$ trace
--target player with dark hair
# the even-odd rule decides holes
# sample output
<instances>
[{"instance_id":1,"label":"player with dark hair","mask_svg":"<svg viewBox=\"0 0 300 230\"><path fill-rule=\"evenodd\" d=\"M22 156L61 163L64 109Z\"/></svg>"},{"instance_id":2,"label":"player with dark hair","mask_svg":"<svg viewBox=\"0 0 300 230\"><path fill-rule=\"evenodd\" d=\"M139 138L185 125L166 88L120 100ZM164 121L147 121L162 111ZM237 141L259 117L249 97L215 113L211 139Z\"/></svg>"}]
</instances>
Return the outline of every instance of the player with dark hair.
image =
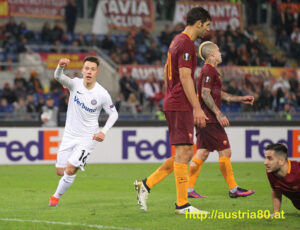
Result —
<instances>
[{"instance_id":1,"label":"player with dark hair","mask_svg":"<svg viewBox=\"0 0 300 230\"><path fill-rule=\"evenodd\" d=\"M285 145L281 144L269 144L265 149L265 159L264 163L266 167L267 174L272 190L273 215L280 211L281 206L282 196L283 195L290 199L295 207L300 211L300 162L288 160L288 151Z\"/></svg>"},{"instance_id":2,"label":"player with dark hair","mask_svg":"<svg viewBox=\"0 0 300 230\"><path fill-rule=\"evenodd\" d=\"M202 212L188 203L187 191L188 187L188 163L191 159L193 154L193 147L194 125L204 127L206 123L207 118L202 110L196 95L194 85L194 72L197 65L197 60L194 42L197 38L202 37L209 29L211 18L208 12L204 9L200 7L195 7L188 12L187 17L187 24L183 32L176 36L172 41L169 48L167 59L164 70L164 77L166 89L163 108L168 125L169 131L170 144L175 146L175 157L172 157L165 161L162 166L151 175L144 180L138 180L134 183L137 194L138 203L144 211L148 211L146 202L151 188L165 178L174 170L176 185L177 197L175 214L184 214L187 212Z\"/></svg>"},{"instance_id":3,"label":"player with dark hair","mask_svg":"<svg viewBox=\"0 0 300 230\"><path fill-rule=\"evenodd\" d=\"M202 165L207 158L210 152L217 150L219 154L219 167L229 188L229 196L232 198L249 196L255 192L253 191L240 188L235 181L230 160L231 154L231 150L228 138L224 128L230 125L226 116L221 111L221 101L222 99L228 102L240 102L252 105L254 101L254 96L235 96L222 91L222 83L221 76L215 67L222 62L221 54L217 45L212 42L208 41L201 44L199 48L199 55L205 62L197 81L197 89L199 101L202 108L208 118L206 127L201 127L197 128L197 151L191 162L189 172L189 180L188 197L195 198L204 198L194 190L194 186Z\"/></svg>"},{"instance_id":4,"label":"player with dark hair","mask_svg":"<svg viewBox=\"0 0 300 230\"><path fill-rule=\"evenodd\" d=\"M98 73L98 69L100 62L98 58L93 56L89 56L84 59L83 63L82 72L83 78L70 78L63 73L64 67L65 69L71 60L64 58L60 59L54 74L54 78L66 88L68 88L70 92L65 129L63 137L58 151L56 163L56 171L59 176L62 176L55 193L50 197L49 206L57 206L60 198L74 182L76 175L78 169L84 170L87 159L94 149L97 142L102 142L105 138L106 133L114 124L118 118L118 114L109 94L96 80ZM102 107L109 116L104 127L100 131L98 121Z\"/></svg>"}]
</instances>

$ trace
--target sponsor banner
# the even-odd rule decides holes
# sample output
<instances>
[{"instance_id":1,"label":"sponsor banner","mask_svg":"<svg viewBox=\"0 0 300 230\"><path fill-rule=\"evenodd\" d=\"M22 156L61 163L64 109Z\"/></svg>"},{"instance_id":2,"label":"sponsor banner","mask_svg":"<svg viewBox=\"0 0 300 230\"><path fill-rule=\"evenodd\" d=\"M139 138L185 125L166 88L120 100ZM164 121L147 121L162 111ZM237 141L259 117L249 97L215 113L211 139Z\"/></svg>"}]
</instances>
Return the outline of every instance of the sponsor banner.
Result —
<instances>
[{"instance_id":1,"label":"sponsor banner","mask_svg":"<svg viewBox=\"0 0 300 230\"><path fill-rule=\"evenodd\" d=\"M0 18L10 17L9 16L9 9L8 0L0 0Z\"/></svg>"},{"instance_id":2,"label":"sponsor banner","mask_svg":"<svg viewBox=\"0 0 300 230\"><path fill-rule=\"evenodd\" d=\"M151 30L154 28L154 22L155 24L154 15L154 2L150 0L103 0L99 1L95 15L93 27L93 33L102 34L106 32L108 27L111 29L126 30L138 28L142 27Z\"/></svg>"},{"instance_id":3,"label":"sponsor banner","mask_svg":"<svg viewBox=\"0 0 300 230\"><path fill-rule=\"evenodd\" d=\"M48 69L56 69L58 62L61 58L67 58L71 61L70 62L68 65L68 69L80 69L82 68L82 64L85 57L91 55L96 55L96 53L95 52L85 53L77 53L73 54L65 53L41 53L43 52L39 53L39 54L44 63L46 64Z\"/></svg>"},{"instance_id":4,"label":"sponsor banner","mask_svg":"<svg viewBox=\"0 0 300 230\"><path fill-rule=\"evenodd\" d=\"M88 159L88 163L157 163L162 162L174 154L174 148L170 147L167 127L119 127L113 128L107 133L105 141L97 144L95 150ZM54 164L59 144L63 134L63 128L53 129L31 128L0 128L0 165L21 164ZM231 158L233 162L264 162L264 149L268 144L275 143L283 143L288 147L289 153L289 158L293 160L300 160L300 127L261 127L257 128L247 127L230 127L226 129L232 149L232 156ZM212 152L208 158L207 162L218 162L218 153Z\"/></svg>"},{"instance_id":5,"label":"sponsor banner","mask_svg":"<svg viewBox=\"0 0 300 230\"><path fill-rule=\"evenodd\" d=\"M292 13L298 13L299 15L300 11L300 4L298 3L278 3L277 5L277 9L280 13L282 9L284 9L284 13L288 7L289 8L290 8Z\"/></svg>"},{"instance_id":6,"label":"sponsor banner","mask_svg":"<svg viewBox=\"0 0 300 230\"><path fill-rule=\"evenodd\" d=\"M65 0L46 0L48 1L42 0L8 0L10 9L10 12L11 16L30 17L54 18L63 18L64 16L64 8L66 5L67 1Z\"/></svg>"},{"instance_id":7,"label":"sponsor banner","mask_svg":"<svg viewBox=\"0 0 300 230\"><path fill-rule=\"evenodd\" d=\"M186 24L186 15L189 10L197 6L200 6L206 9L211 14L212 20L209 27L213 30L226 30L228 26L234 29L242 27L242 19L241 6L239 3L219 2L212 2L208 1L202 2L178 1L176 4L175 12L173 22L174 25L178 23L182 23Z\"/></svg>"},{"instance_id":8,"label":"sponsor banner","mask_svg":"<svg viewBox=\"0 0 300 230\"><path fill-rule=\"evenodd\" d=\"M282 72L286 72L286 76L289 78L293 76L298 76L300 80L300 69L289 68L273 67L251 67L234 66L230 67L219 67L217 68L222 75L224 79L230 79L234 77L236 79L242 79L246 77L262 77L265 79L274 79L278 78L282 76ZM144 82L150 74L154 74L157 80L162 81L164 80L163 73L163 66L139 65L119 65L119 73L121 77L127 73L131 75L135 79L138 81ZM197 66L195 73L195 78L199 75L201 68Z\"/></svg>"}]
</instances>

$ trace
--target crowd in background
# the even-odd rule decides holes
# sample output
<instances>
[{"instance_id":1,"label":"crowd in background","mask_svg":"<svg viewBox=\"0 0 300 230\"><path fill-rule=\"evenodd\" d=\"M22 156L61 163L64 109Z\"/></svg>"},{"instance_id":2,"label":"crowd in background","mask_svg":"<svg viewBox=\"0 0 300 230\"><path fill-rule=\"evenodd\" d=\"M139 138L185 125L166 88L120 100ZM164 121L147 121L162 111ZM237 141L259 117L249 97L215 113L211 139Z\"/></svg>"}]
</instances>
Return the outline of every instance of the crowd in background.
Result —
<instances>
[{"instance_id":1,"label":"crowd in background","mask_svg":"<svg viewBox=\"0 0 300 230\"><path fill-rule=\"evenodd\" d=\"M102 35L74 33L74 28L76 21L76 4L72 1L68 1L68 9L69 18L73 17L73 21L66 21L67 31L63 30L62 21L55 21L52 26L48 21L44 24L40 31L30 31L24 22L17 24L13 18L9 18L7 23L0 26L0 62L18 62L18 54L28 51L28 44L55 45L46 52L72 52L76 53L87 51L88 47L97 47L102 50L117 64L141 64L164 65L168 47L174 36L183 30L185 24L178 24L173 27L166 25L159 35L154 35L145 28L134 29L125 34L110 34ZM288 57L299 61L300 55L300 17L293 15L289 9L280 12L273 10L272 20L276 35L276 45L287 53L279 57L268 50L264 43L253 33L253 25L259 23L249 16L248 26L242 30L238 28L234 30L229 27L225 30L213 31L204 39L215 42L220 48L223 60L221 65L289 67ZM300 88L298 80L293 76L288 78L283 71L280 79L271 79L265 80L261 77L248 76L241 80L229 79L224 80L224 90L229 93L237 95L254 95L256 101L253 107L245 106L235 103L230 104L223 103L222 110L228 112L253 111L280 112L284 114L294 114L300 106ZM0 92L0 113L43 113L43 106L57 107L59 112L66 113L68 98L68 92L62 89L57 82L51 81L49 94L45 94L37 72L32 71L28 80L24 78L22 71L17 71L13 86L6 82ZM120 78L120 93L116 101L116 106L119 111L136 115L148 112L156 112L159 118L162 108L164 89L162 82L157 81L154 75L149 76L145 84L138 84L129 74ZM258 5L253 5L247 14L252 15ZM276 7L276 1L271 1L272 7ZM168 14L162 10L161 14ZM3 65L1 69L8 68ZM52 102L47 105L48 100Z\"/></svg>"}]
</instances>

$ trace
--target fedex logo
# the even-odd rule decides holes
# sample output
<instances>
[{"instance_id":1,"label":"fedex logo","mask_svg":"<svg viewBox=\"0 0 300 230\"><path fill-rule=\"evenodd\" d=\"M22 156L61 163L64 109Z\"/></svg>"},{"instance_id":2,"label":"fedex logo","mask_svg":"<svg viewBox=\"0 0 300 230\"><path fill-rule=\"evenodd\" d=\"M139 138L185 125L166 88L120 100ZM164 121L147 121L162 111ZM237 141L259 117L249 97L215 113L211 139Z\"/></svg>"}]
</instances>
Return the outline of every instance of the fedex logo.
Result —
<instances>
[{"instance_id":1,"label":"fedex logo","mask_svg":"<svg viewBox=\"0 0 300 230\"><path fill-rule=\"evenodd\" d=\"M288 149L289 157L298 158L300 158L300 130L287 130L287 135L286 139L273 140L266 138L262 139L260 135L260 130L246 130L245 136L246 138L246 158L251 158L252 156L252 150L254 147L258 148L258 153L259 151L260 156L264 158L264 150L267 145L275 143L280 143L286 145Z\"/></svg>"},{"instance_id":2,"label":"fedex logo","mask_svg":"<svg viewBox=\"0 0 300 230\"><path fill-rule=\"evenodd\" d=\"M158 140L151 144L151 142L145 139L137 140L136 135L136 131L123 131L122 134L122 159L128 159L129 155L129 151L130 149L134 150L135 153L138 158L142 160L146 160L153 156L157 159L161 159L168 158L171 156L171 150L169 142L169 136L167 131L165 140ZM161 149L165 149L164 152L160 152ZM163 146L165 148L160 148Z\"/></svg>"},{"instance_id":3,"label":"fedex logo","mask_svg":"<svg viewBox=\"0 0 300 230\"><path fill-rule=\"evenodd\" d=\"M26 143L23 143L17 140L3 141L3 137L7 137L7 131L0 131L0 152L4 150L8 158L12 161L19 161L24 158L24 157L30 161L41 160L56 160L56 154L50 154L50 148L54 147L58 147L59 143L58 141L50 141L51 137L58 137L58 130L48 130L46 131L38 131L38 141L30 141ZM37 154L33 154L34 151Z\"/></svg>"}]
</instances>

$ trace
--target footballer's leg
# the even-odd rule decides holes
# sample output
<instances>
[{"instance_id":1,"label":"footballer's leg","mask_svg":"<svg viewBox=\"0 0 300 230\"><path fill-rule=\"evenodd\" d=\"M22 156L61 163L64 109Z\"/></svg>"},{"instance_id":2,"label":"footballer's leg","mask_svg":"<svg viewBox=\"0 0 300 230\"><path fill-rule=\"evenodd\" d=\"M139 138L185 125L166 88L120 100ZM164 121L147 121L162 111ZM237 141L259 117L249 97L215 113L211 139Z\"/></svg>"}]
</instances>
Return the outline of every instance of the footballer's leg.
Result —
<instances>
[{"instance_id":1,"label":"footballer's leg","mask_svg":"<svg viewBox=\"0 0 300 230\"><path fill-rule=\"evenodd\" d=\"M134 183L135 188L137 195L138 204L140 205L142 210L147 211L147 199L150 192L150 190L153 186L157 184L165 178L171 173L173 172L174 156L173 156L168 159L153 173L150 176L143 180L136 180Z\"/></svg>"},{"instance_id":2,"label":"footballer's leg","mask_svg":"<svg viewBox=\"0 0 300 230\"><path fill-rule=\"evenodd\" d=\"M175 152L174 171L174 175L176 184L177 200L175 206L176 206L175 210L175 214L186 214L186 212L197 212L201 213L206 211L204 211L198 210L198 209L192 206L188 203L188 163L191 159L193 154L193 149L192 145L176 145Z\"/></svg>"},{"instance_id":3,"label":"footballer's leg","mask_svg":"<svg viewBox=\"0 0 300 230\"><path fill-rule=\"evenodd\" d=\"M200 148L202 149L198 149L192 160L190 164L189 170L188 189L188 197L191 198L206 198L206 196L203 196L196 192L194 189L195 184L200 172L201 168L203 164L207 158L209 154L209 151L206 149Z\"/></svg>"},{"instance_id":4,"label":"footballer's leg","mask_svg":"<svg viewBox=\"0 0 300 230\"><path fill-rule=\"evenodd\" d=\"M57 206L60 198L70 187L73 183L75 179L76 175L77 167L76 167L71 164L69 162L64 173L60 180L57 188L56 191L52 197L51 195L49 202L49 206Z\"/></svg>"},{"instance_id":5,"label":"footballer's leg","mask_svg":"<svg viewBox=\"0 0 300 230\"><path fill-rule=\"evenodd\" d=\"M229 190L229 195L231 198L244 197L251 195L254 193L254 190L247 190L239 187L236 182L234 176L232 168L230 159L231 155L231 150L232 149L228 148L221 151L219 151L219 167L228 186Z\"/></svg>"}]
</instances>

